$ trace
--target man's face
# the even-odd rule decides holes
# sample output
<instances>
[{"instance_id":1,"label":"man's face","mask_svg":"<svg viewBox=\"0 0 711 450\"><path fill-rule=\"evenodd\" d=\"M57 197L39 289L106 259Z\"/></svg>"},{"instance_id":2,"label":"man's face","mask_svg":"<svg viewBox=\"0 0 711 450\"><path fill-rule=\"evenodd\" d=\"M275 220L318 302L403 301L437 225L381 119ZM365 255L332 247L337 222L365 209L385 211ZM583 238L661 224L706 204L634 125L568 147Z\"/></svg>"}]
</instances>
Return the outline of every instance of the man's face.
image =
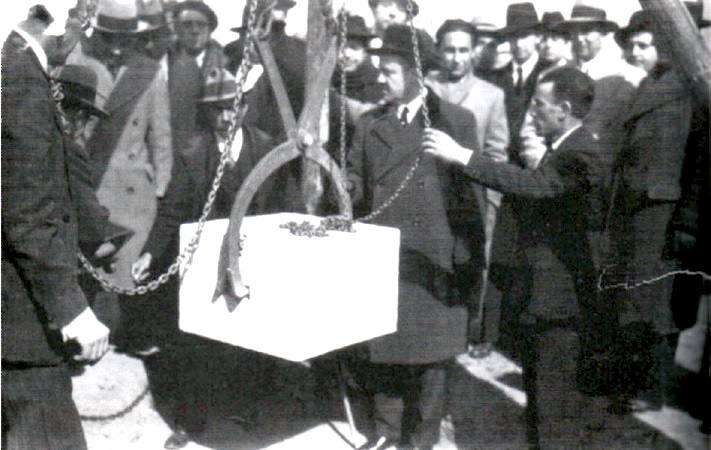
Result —
<instances>
[{"instance_id":1,"label":"man's face","mask_svg":"<svg viewBox=\"0 0 711 450\"><path fill-rule=\"evenodd\" d=\"M66 106L63 105L64 114L67 119L68 131L74 142L82 146L85 144L85 135L86 127L92 116L88 109L78 104L71 104Z\"/></svg>"},{"instance_id":2,"label":"man's face","mask_svg":"<svg viewBox=\"0 0 711 450\"><path fill-rule=\"evenodd\" d=\"M377 31L381 33L389 26L393 24L407 24L407 10L401 7L397 1L393 0L380 0L375 7L372 8L372 12L374 17Z\"/></svg>"},{"instance_id":3,"label":"man's face","mask_svg":"<svg viewBox=\"0 0 711 450\"><path fill-rule=\"evenodd\" d=\"M210 31L208 18L198 11L192 10L184 10L179 15L175 23L175 27L179 44L188 52L192 54L197 55L205 49L210 38Z\"/></svg>"},{"instance_id":4,"label":"man's face","mask_svg":"<svg viewBox=\"0 0 711 450\"><path fill-rule=\"evenodd\" d=\"M123 65L129 51L135 44L135 37L121 33L113 33L98 31L95 34L99 52L102 56L102 60L108 65L118 67Z\"/></svg>"},{"instance_id":5,"label":"man's face","mask_svg":"<svg viewBox=\"0 0 711 450\"><path fill-rule=\"evenodd\" d=\"M650 32L644 31L631 34L626 46L625 51L629 63L643 69L648 73L654 68L658 61L658 54L657 49L654 43L654 35Z\"/></svg>"},{"instance_id":6,"label":"man's face","mask_svg":"<svg viewBox=\"0 0 711 450\"><path fill-rule=\"evenodd\" d=\"M416 88L416 80L413 69L399 56L385 55L380 55L379 67L380 71L378 81L384 88L384 99L386 102L399 103L403 103L412 93Z\"/></svg>"},{"instance_id":7,"label":"man's face","mask_svg":"<svg viewBox=\"0 0 711 450\"><path fill-rule=\"evenodd\" d=\"M512 57L517 63L522 64L525 62L536 52L539 38L535 33L528 33L526 34L517 34L510 37L509 41L511 48L511 53Z\"/></svg>"},{"instance_id":8,"label":"man's face","mask_svg":"<svg viewBox=\"0 0 711 450\"><path fill-rule=\"evenodd\" d=\"M472 62L474 55L472 42L473 38L470 33L463 31L453 31L445 34L442 38L442 42L439 43L439 49L441 57L444 63L447 74L450 79L457 80L472 72Z\"/></svg>"},{"instance_id":9,"label":"man's face","mask_svg":"<svg viewBox=\"0 0 711 450\"><path fill-rule=\"evenodd\" d=\"M532 100L531 111L533 116L536 133L540 136L547 138L553 138L560 134L563 127L563 120L565 116L563 109L557 104L553 90L554 86L554 82L547 82L538 84Z\"/></svg>"},{"instance_id":10,"label":"man's face","mask_svg":"<svg viewBox=\"0 0 711 450\"><path fill-rule=\"evenodd\" d=\"M235 112L232 103L229 101L225 101L217 103L210 104L208 109L214 129L215 132L223 139L227 137L230 126L235 117Z\"/></svg>"},{"instance_id":11,"label":"man's face","mask_svg":"<svg viewBox=\"0 0 711 450\"><path fill-rule=\"evenodd\" d=\"M341 61L342 67L345 72L352 72L362 65L368 56L366 49L365 42L359 39L348 39L346 45L344 46Z\"/></svg>"},{"instance_id":12,"label":"man's face","mask_svg":"<svg viewBox=\"0 0 711 450\"><path fill-rule=\"evenodd\" d=\"M562 35L554 33L545 33L542 37L539 46L540 55L542 59L548 62L554 63L554 64L563 59L569 57L569 47L570 41Z\"/></svg>"},{"instance_id":13,"label":"man's face","mask_svg":"<svg viewBox=\"0 0 711 450\"><path fill-rule=\"evenodd\" d=\"M575 31L573 34L573 49L576 56L579 60L585 62L589 61L598 55L602 47L603 34L599 29L587 27Z\"/></svg>"}]
</instances>

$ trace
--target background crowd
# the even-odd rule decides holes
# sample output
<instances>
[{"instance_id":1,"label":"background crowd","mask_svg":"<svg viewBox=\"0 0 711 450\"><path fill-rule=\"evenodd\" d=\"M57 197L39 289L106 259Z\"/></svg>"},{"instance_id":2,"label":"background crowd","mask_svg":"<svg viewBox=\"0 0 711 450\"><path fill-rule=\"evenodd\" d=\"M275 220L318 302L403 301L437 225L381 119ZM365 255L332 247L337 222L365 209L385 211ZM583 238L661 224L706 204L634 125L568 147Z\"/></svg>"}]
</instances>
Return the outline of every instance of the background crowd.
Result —
<instances>
[{"instance_id":1,"label":"background crowd","mask_svg":"<svg viewBox=\"0 0 711 450\"><path fill-rule=\"evenodd\" d=\"M454 358L463 352L481 358L496 348L522 363L527 398L526 435L531 448L597 448L602 429L631 412L660 408L668 401L676 365L690 372L687 384L701 398L710 396L709 281L698 277L670 277L629 289L624 288L678 270L711 272L708 243L709 99L699 99L671 52L670 42L649 11L636 11L625 27L609 19L603 8L578 3L569 11L537 11L532 2L509 5L504 28L452 12L433 35L411 24L420 7L411 0L367 0L373 19L348 14L327 104L326 149L345 170L356 217L377 212L372 223L401 229L398 332L332 356L344 361L365 411L358 424L369 440L364 448L432 448L439 438L439 422L452 412L449 380ZM131 297L106 291L90 273L78 273L77 247L108 281L127 290L140 286L167 270L178 254L178 226L200 219L219 165L225 172L209 218L228 217L236 191L261 159L288 136L261 54L247 51L249 2L233 41L223 46L211 37L221 19L205 1L100 0L81 2L67 16L62 37L45 33L56 20L42 4L35 5L4 41L2 67L2 308L3 446L10 448L85 448L81 425L73 403L66 361L100 359L111 341L120 351L143 357L215 345L177 330L177 280L170 281L151 293ZM256 0L256 24L269 30L267 40L297 118L305 100L306 42L285 32L295 0ZM194 371L176 371L173 429L165 448L181 448L206 425ZM298 160L280 169L261 186L249 213L306 212L301 192L302 164ZM255 358L262 382L268 384L280 366ZM700 3L686 2L694 27L707 27ZM315 212L330 214L336 209L327 184ZM328 357L313 366L325 380L336 375ZM696 412L709 433L711 412L705 403ZM249 73L241 73L244 57L250 58ZM481 404L464 407L487 414Z\"/></svg>"}]
</instances>

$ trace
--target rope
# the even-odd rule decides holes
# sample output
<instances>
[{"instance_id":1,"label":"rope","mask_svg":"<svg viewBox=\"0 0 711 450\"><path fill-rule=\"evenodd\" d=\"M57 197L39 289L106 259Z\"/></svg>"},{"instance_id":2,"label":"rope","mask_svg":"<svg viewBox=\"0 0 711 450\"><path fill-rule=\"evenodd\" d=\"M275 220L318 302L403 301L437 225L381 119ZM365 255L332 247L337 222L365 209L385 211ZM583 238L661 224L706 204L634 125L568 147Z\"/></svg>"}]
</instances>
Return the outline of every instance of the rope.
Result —
<instances>
[{"instance_id":1,"label":"rope","mask_svg":"<svg viewBox=\"0 0 711 450\"><path fill-rule=\"evenodd\" d=\"M603 291L621 289L628 291L651 285L661 281L665 279L679 275L690 276L698 276L707 282L711 282L711 275L708 274L702 271L677 270L662 274L653 278L632 283L628 281L621 283L617 283L609 285L604 285L604 278L609 267L607 268L603 268L598 279L597 287L598 291Z\"/></svg>"}]
</instances>

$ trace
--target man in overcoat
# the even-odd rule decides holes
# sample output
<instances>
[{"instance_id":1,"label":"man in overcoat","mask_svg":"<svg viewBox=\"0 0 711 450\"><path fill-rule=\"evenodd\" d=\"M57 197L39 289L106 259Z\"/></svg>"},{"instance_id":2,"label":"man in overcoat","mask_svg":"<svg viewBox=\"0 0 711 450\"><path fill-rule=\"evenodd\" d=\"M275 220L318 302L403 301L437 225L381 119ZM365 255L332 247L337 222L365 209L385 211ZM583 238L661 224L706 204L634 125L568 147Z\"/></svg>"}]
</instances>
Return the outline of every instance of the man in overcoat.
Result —
<instances>
[{"instance_id":1,"label":"man in overcoat","mask_svg":"<svg viewBox=\"0 0 711 450\"><path fill-rule=\"evenodd\" d=\"M561 68L550 73L538 84L533 100L533 108L537 131L549 141L549 149L537 169L523 169L513 164L492 161L460 145L439 130L426 130L424 144L426 152L462 168L475 180L502 193L527 200L527 209L522 213L521 256L523 260L523 272L516 275L526 295L525 309L519 317L524 386L527 396L527 435L532 448L587 448L585 422L596 417L587 415L593 410L590 399L577 391L578 364L585 339L601 331L590 326L600 316L594 307L595 275L592 252L588 233L600 226L600 204L599 191L601 172L599 143L592 133L582 125L582 120L588 112L594 96L594 84L590 78L574 68Z\"/></svg>"},{"instance_id":2,"label":"man in overcoat","mask_svg":"<svg viewBox=\"0 0 711 450\"><path fill-rule=\"evenodd\" d=\"M483 225L471 184L465 181L461 172L421 153L425 105L432 127L448 131L465 146L478 148L474 115L460 107L446 103L431 93L422 90L416 69L410 27L403 25L392 25L385 31L383 47L371 51L379 56L380 82L384 85L387 105L363 116L357 126L348 160L348 176L354 202L368 212L379 210L405 180L417 158L422 157L419 165L393 202L371 221L375 224L400 228L401 235L398 328L395 333L369 342L376 435L370 441L367 448L389 448L408 436L415 448L431 448L439 439L439 424L444 415L447 367L455 356L466 350L467 310L463 295L456 288L468 289L454 280L459 274L468 281L474 280L483 267ZM418 42L425 71L429 67L433 51L418 34ZM411 429L403 429L403 418L414 412L418 419Z\"/></svg>"},{"instance_id":3,"label":"man in overcoat","mask_svg":"<svg viewBox=\"0 0 711 450\"><path fill-rule=\"evenodd\" d=\"M96 318L77 283L77 217L68 176L67 148L50 78L47 71L47 57L42 47L44 26L28 19L11 32L2 49L2 377L2 447L13 450L54 448L85 449L86 445L79 416L71 396L71 379L65 363L67 357L78 350L75 360L97 360L108 350L108 329ZM74 341L80 348L72 350L67 341Z\"/></svg>"},{"instance_id":4,"label":"man in overcoat","mask_svg":"<svg viewBox=\"0 0 711 450\"><path fill-rule=\"evenodd\" d=\"M165 193L171 174L173 151L171 131L170 100L166 71L161 69L159 63L136 48L138 35L155 29L155 25L139 20L136 3L123 0L99 0L94 32L86 46L78 46L68 59L68 63L88 66L98 75L97 93L107 101L102 105L110 117L96 124L87 143L93 177L96 183L98 201L110 211L110 220L134 232L117 254L114 272L107 275L114 283L124 287L135 287L130 272L130 266L138 256L155 218L157 201ZM155 337L142 320L146 315L140 303L144 299L135 297L121 302L123 316L122 325L114 336L118 345L129 350L151 349Z\"/></svg>"}]
</instances>

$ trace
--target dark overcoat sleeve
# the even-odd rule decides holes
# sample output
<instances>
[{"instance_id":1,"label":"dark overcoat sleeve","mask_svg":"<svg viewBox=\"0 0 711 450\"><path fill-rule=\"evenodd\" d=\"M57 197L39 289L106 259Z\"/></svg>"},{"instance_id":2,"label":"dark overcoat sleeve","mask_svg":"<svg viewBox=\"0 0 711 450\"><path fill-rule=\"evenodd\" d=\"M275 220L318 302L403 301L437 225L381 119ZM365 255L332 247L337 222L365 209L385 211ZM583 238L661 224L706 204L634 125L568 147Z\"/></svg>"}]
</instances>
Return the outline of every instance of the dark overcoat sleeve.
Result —
<instances>
[{"instance_id":1,"label":"dark overcoat sleeve","mask_svg":"<svg viewBox=\"0 0 711 450\"><path fill-rule=\"evenodd\" d=\"M87 307L87 302L77 283L76 243L70 241L72 236L67 231L72 215L63 199L69 199L61 131L56 121L54 105L48 86L48 81L27 50L8 54L3 51L2 70L2 229L3 259L10 259L33 301L41 305L49 321L61 327L68 324Z\"/></svg>"}]
</instances>

